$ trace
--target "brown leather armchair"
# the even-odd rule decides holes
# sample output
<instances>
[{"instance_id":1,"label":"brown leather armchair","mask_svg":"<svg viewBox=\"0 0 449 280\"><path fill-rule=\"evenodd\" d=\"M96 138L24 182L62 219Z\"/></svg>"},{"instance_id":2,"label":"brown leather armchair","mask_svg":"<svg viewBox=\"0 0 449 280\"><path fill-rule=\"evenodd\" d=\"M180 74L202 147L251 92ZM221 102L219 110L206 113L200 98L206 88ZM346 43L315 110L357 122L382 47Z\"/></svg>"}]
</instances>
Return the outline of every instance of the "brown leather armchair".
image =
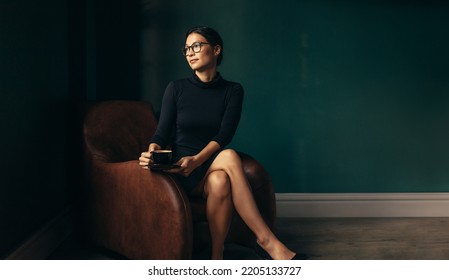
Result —
<instances>
[{"instance_id":1,"label":"brown leather armchair","mask_svg":"<svg viewBox=\"0 0 449 280\"><path fill-rule=\"evenodd\" d=\"M108 101L95 104L88 111L84 120L83 136L84 140L85 190L83 196L85 231L89 240L98 245L116 252L129 259L192 259L192 253L202 249L209 241L210 237L205 212L205 200L201 198L188 198L174 178L166 174L142 169L137 162L141 152L147 150L149 141L155 130L157 124L151 104L137 101ZM275 206L274 191L269 175L259 163L248 155L240 153L244 169L251 186L256 202L262 215L270 228L274 229L276 211ZM250 247L255 247L255 237L235 212L227 241Z\"/></svg>"}]
</instances>

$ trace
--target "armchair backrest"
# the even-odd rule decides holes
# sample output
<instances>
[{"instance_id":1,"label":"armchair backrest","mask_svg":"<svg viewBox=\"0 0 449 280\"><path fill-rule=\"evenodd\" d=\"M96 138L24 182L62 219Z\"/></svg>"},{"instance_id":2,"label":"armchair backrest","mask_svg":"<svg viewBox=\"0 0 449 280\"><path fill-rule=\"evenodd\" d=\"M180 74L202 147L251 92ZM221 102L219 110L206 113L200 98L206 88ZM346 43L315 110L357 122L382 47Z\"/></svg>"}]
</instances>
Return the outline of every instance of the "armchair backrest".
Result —
<instances>
[{"instance_id":1,"label":"armchair backrest","mask_svg":"<svg viewBox=\"0 0 449 280\"><path fill-rule=\"evenodd\" d=\"M141 152L147 150L149 142L156 129L157 124L153 109L150 103L135 101L105 101L93 105L89 110L84 121L84 140L87 152L97 159L106 162L119 162L138 159Z\"/></svg>"}]
</instances>

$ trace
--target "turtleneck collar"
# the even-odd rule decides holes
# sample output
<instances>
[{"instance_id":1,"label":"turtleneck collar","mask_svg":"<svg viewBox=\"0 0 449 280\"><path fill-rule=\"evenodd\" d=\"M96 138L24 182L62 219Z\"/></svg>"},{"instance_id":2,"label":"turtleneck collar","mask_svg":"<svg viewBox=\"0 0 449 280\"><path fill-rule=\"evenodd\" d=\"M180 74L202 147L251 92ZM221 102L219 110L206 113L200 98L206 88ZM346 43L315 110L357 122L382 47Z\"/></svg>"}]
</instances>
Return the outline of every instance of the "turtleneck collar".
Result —
<instances>
[{"instance_id":1,"label":"turtleneck collar","mask_svg":"<svg viewBox=\"0 0 449 280\"><path fill-rule=\"evenodd\" d=\"M205 82L201 81L195 73L189 79L189 81L201 88L209 88L214 87L220 84L220 83L223 79L220 73L218 71L216 75L210 82Z\"/></svg>"}]
</instances>

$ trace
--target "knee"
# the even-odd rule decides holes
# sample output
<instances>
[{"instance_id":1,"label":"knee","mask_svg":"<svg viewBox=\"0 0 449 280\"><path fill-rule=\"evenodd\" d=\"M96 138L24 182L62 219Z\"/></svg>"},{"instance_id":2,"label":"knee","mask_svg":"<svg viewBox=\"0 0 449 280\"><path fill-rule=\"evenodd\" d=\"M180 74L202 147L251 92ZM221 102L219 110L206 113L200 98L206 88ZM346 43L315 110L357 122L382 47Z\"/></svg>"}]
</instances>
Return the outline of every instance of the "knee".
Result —
<instances>
[{"instance_id":1,"label":"knee","mask_svg":"<svg viewBox=\"0 0 449 280\"><path fill-rule=\"evenodd\" d=\"M208 175L206 183L207 187L207 196L211 195L218 198L226 198L230 196L231 194L230 181L229 177L225 171L218 170L213 172Z\"/></svg>"},{"instance_id":2,"label":"knee","mask_svg":"<svg viewBox=\"0 0 449 280\"><path fill-rule=\"evenodd\" d=\"M235 150L231 149L227 149L220 152L219 156L223 159L223 161L230 165L240 165L241 163L241 159L237 152Z\"/></svg>"}]
</instances>

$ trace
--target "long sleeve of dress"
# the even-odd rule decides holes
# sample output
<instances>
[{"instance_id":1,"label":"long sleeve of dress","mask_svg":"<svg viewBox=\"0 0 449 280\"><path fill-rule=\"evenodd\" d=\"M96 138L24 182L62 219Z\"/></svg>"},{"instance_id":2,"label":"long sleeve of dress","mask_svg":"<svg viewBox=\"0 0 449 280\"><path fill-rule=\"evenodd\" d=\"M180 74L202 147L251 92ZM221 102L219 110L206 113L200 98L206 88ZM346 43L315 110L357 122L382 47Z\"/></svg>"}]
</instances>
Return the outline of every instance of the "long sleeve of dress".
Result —
<instances>
[{"instance_id":1,"label":"long sleeve of dress","mask_svg":"<svg viewBox=\"0 0 449 280\"><path fill-rule=\"evenodd\" d=\"M215 141L222 147L224 147L230 143L237 129L240 120L242 109L243 98L244 94L243 87L239 84L235 84L232 90L230 95L228 97L229 99L226 106L219 131L213 139Z\"/></svg>"}]
</instances>

